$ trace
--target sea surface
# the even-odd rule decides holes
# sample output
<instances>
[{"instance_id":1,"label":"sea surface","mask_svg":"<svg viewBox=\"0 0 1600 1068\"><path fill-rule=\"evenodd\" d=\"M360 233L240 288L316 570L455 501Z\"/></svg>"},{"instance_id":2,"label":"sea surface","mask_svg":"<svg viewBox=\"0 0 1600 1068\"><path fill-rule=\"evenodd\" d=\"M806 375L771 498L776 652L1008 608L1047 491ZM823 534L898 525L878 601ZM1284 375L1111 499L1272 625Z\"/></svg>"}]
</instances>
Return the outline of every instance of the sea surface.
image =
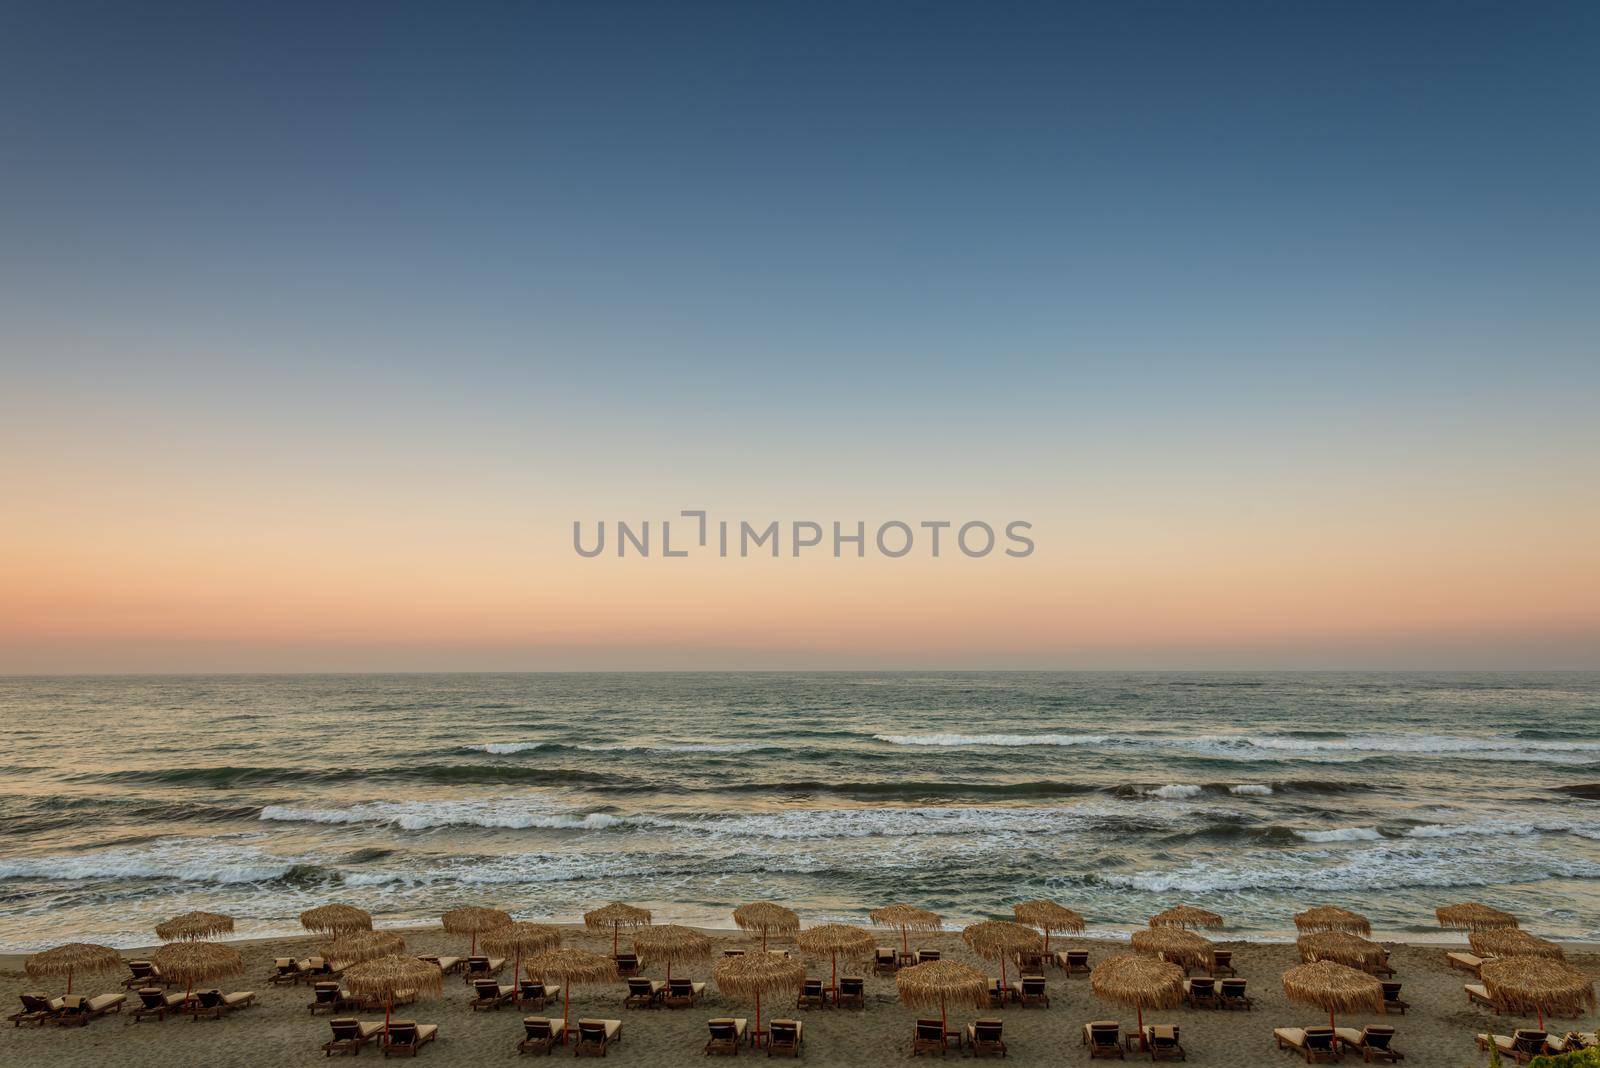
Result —
<instances>
[{"instance_id":1,"label":"sea surface","mask_svg":"<svg viewBox=\"0 0 1600 1068\"><path fill-rule=\"evenodd\" d=\"M297 931L297 912L334 899L369 908L382 924L426 922L462 903L497 904L522 917L566 919L613 898L649 907L662 919L726 927L734 904L763 897L791 904L808 922L864 920L867 908L902 900L933 908L952 926L1009 913L1012 902L1044 896L1080 909L1097 929L1126 931L1163 906L1186 901L1221 911L1242 937L1289 937L1293 911L1324 902L1356 908L1394 938L1434 934L1433 906L1473 898L1512 910L1541 936L1600 939L1600 674L691 673L0 678L0 948L22 951L70 939L145 946L158 919L196 907L235 915L241 937Z\"/></svg>"}]
</instances>

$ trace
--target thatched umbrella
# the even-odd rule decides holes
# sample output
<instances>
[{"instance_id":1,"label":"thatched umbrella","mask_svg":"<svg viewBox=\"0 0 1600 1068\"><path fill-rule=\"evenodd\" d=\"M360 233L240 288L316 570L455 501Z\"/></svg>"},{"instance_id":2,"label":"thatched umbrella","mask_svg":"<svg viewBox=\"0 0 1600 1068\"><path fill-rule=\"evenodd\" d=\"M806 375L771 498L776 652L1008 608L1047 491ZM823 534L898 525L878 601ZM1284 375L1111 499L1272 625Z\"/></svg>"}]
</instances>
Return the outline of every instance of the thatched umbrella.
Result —
<instances>
[{"instance_id":1,"label":"thatched umbrella","mask_svg":"<svg viewBox=\"0 0 1600 1068\"><path fill-rule=\"evenodd\" d=\"M1180 905L1169 908L1150 917L1149 926L1153 928L1161 927L1221 929L1226 923L1220 914L1188 905Z\"/></svg>"},{"instance_id":2,"label":"thatched umbrella","mask_svg":"<svg viewBox=\"0 0 1600 1068\"><path fill-rule=\"evenodd\" d=\"M987 921L967 926L962 932L962 938L975 953L988 960L999 960L1002 989L1006 986L1006 962L1009 957L1026 950L1038 951L1042 941L1038 932L1029 927L1007 921Z\"/></svg>"},{"instance_id":3,"label":"thatched umbrella","mask_svg":"<svg viewBox=\"0 0 1600 1068\"><path fill-rule=\"evenodd\" d=\"M1507 928L1487 931L1474 931L1469 934L1469 942L1474 952L1483 956L1507 957L1512 956L1545 957L1559 960L1564 958L1564 949L1557 943L1536 937L1519 929Z\"/></svg>"},{"instance_id":4,"label":"thatched umbrella","mask_svg":"<svg viewBox=\"0 0 1600 1068\"><path fill-rule=\"evenodd\" d=\"M526 973L543 981L560 980L563 991L565 1024L570 1025L570 1002L572 986L577 983L603 982L616 979L618 972L615 960L587 951L570 948L554 948L532 955L525 961Z\"/></svg>"},{"instance_id":5,"label":"thatched umbrella","mask_svg":"<svg viewBox=\"0 0 1600 1068\"><path fill-rule=\"evenodd\" d=\"M364 910L346 904L329 904L302 912L299 917L303 927L314 932L323 932L337 935L360 931L371 931L373 926L371 915Z\"/></svg>"},{"instance_id":6,"label":"thatched umbrella","mask_svg":"<svg viewBox=\"0 0 1600 1068\"><path fill-rule=\"evenodd\" d=\"M1371 925L1367 918L1350 910L1334 906L1317 906L1295 915L1294 922L1299 931L1306 934L1328 931L1338 931L1370 937Z\"/></svg>"},{"instance_id":7,"label":"thatched umbrella","mask_svg":"<svg viewBox=\"0 0 1600 1068\"><path fill-rule=\"evenodd\" d=\"M635 936L634 944L636 953L647 963L662 962L666 965L666 978L670 981L672 966L676 963L709 960L711 953L711 942L708 937L691 928L673 924L647 926Z\"/></svg>"},{"instance_id":8,"label":"thatched umbrella","mask_svg":"<svg viewBox=\"0 0 1600 1068\"><path fill-rule=\"evenodd\" d=\"M1335 962L1358 968L1363 968L1382 963L1388 954L1379 944L1349 933L1340 931L1325 931L1300 937L1296 943L1304 964L1322 960Z\"/></svg>"},{"instance_id":9,"label":"thatched umbrella","mask_svg":"<svg viewBox=\"0 0 1600 1068\"><path fill-rule=\"evenodd\" d=\"M901 1001L914 1007L939 1008L942 1027L947 1030L947 1003L985 1008L990 1004L987 976L975 968L953 961L940 960L923 963L896 972L896 983Z\"/></svg>"},{"instance_id":10,"label":"thatched umbrella","mask_svg":"<svg viewBox=\"0 0 1600 1068\"><path fill-rule=\"evenodd\" d=\"M406 947L402 936L392 931L351 932L321 945L326 960L353 964L402 953Z\"/></svg>"},{"instance_id":11,"label":"thatched umbrella","mask_svg":"<svg viewBox=\"0 0 1600 1068\"><path fill-rule=\"evenodd\" d=\"M799 930L800 922L798 915L790 909L769 901L758 901L737 907L732 914L736 925L744 930L760 930L762 938L762 949L766 951L769 932L792 933Z\"/></svg>"},{"instance_id":12,"label":"thatched umbrella","mask_svg":"<svg viewBox=\"0 0 1600 1068\"><path fill-rule=\"evenodd\" d=\"M1160 956L1168 961L1186 968L1206 968L1212 958L1213 945L1209 940L1191 931L1176 927L1156 927L1134 931L1131 937L1131 945L1135 951L1152 956Z\"/></svg>"},{"instance_id":13,"label":"thatched umbrella","mask_svg":"<svg viewBox=\"0 0 1600 1068\"><path fill-rule=\"evenodd\" d=\"M441 923L445 931L456 934L468 933L471 937L470 954L476 955L477 940L480 933L507 926L513 922L511 916L505 911L492 908L469 906L447 912L441 916Z\"/></svg>"},{"instance_id":14,"label":"thatched umbrella","mask_svg":"<svg viewBox=\"0 0 1600 1068\"><path fill-rule=\"evenodd\" d=\"M1480 971L1481 979L1489 994L1501 1009L1524 1013L1537 1012L1540 1027L1543 1031L1545 1013L1577 1015L1596 1009L1594 978L1563 962L1543 957L1522 956L1498 958L1484 963Z\"/></svg>"},{"instance_id":15,"label":"thatched umbrella","mask_svg":"<svg viewBox=\"0 0 1600 1068\"><path fill-rule=\"evenodd\" d=\"M1483 930L1516 928L1520 925L1515 915L1475 902L1439 907L1435 911L1440 926L1447 929L1466 930Z\"/></svg>"},{"instance_id":16,"label":"thatched umbrella","mask_svg":"<svg viewBox=\"0 0 1600 1068\"><path fill-rule=\"evenodd\" d=\"M66 993L71 994L74 972L102 973L121 969L123 962L121 955L114 949L99 944L67 943L27 956L24 965L26 973L34 978L66 974Z\"/></svg>"},{"instance_id":17,"label":"thatched umbrella","mask_svg":"<svg viewBox=\"0 0 1600 1068\"><path fill-rule=\"evenodd\" d=\"M1172 1009L1182 1003L1184 971L1178 965L1148 957L1121 954L1105 959L1090 973L1091 987L1097 996L1136 1008L1141 1048L1148 1049L1142 1019L1144 1008L1159 1009Z\"/></svg>"},{"instance_id":18,"label":"thatched umbrella","mask_svg":"<svg viewBox=\"0 0 1600 1068\"><path fill-rule=\"evenodd\" d=\"M232 918L222 914L199 911L192 911L174 917L155 926L154 930L157 936L164 941L203 940L215 934L233 932L235 926Z\"/></svg>"},{"instance_id":19,"label":"thatched umbrella","mask_svg":"<svg viewBox=\"0 0 1600 1068\"><path fill-rule=\"evenodd\" d=\"M613 902L595 910L585 913L583 918L586 926L591 929L600 929L611 928L613 935L613 957L618 953L619 932L622 927L637 927L646 926L651 923L651 915L649 911L619 902Z\"/></svg>"},{"instance_id":20,"label":"thatched umbrella","mask_svg":"<svg viewBox=\"0 0 1600 1068\"><path fill-rule=\"evenodd\" d=\"M1040 929L1044 935L1043 951L1048 954L1050 934L1061 931L1080 933L1085 930L1085 921L1082 915L1071 909L1049 900L1035 900L1014 905L1013 912L1017 921Z\"/></svg>"},{"instance_id":21,"label":"thatched umbrella","mask_svg":"<svg viewBox=\"0 0 1600 1068\"><path fill-rule=\"evenodd\" d=\"M482 940L487 952L513 955L515 959L514 968L514 986L520 985L521 963L524 954L536 954L559 946L562 936L560 929L550 925L520 921L495 928L485 933Z\"/></svg>"},{"instance_id":22,"label":"thatched umbrella","mask_svg":"<svg viewBox=\"0 0 1600 1068\"><path fill-rule=\"evenodd\" d=\"M930 911L906 904L895 904L870 911L869 918L873 924L898 929L902 935L902 951L904 956L910 956L908 934L910 930L939 930L942 925L941 917Z\"/></svg>"},{"instance_id":23,"label":"thatched umbrella","mask_svg":"<svg viewBox=\"0 0 1600 1068\"><path fill-rule=\"evenodd\" d=\"M753 998L755 1005L755 1034L761 1033L761 999L765 994L789 992L798 989L805 981L805 968L800 962L766 953L725 957L713 967L713 978L720 991L728 995L741 998Z\"/></svg>"},{"instance_id":24,"label":"thatched umbrella","mask_svg":"<svg viewBox=\"0 0 1600 1068\"><path fill-rule=\"evenodd\" d=\"M1379 980L1367 973L1330 960L1322 960L1288 969L1282 977L1285 994L1291 1002L1316 1006L1329 1012L1330 1027L1336 1027L1335 1012L1363 1010L1376 1013L1383 1009L1383 988Z\"/></svg>"},{"instance_id":25,"label":"thatched umbrella","mask_svg":"<svg viewBox=\"0 0 1600 1068\"><path fill-rule=\"evenodd\" d=\"M385 1036L388 1031L395 995L401 991L414 991L418 993L437 994L442 990L443 976L438 964L414 957L396 954L375 958L349 967L342 975L341 982L351 993L364 998L381 997L385 1003Z\"/></svg>"},{"instance_id":26,"label":"thatched umbrella","mask_svg":"<svg viewBox=\"0 0 1600 1068\"><path fill-rule=\"evenodd\" d=\"M832 985L836 1005L838 997L838 956L842 953L849 959L864 959L872 955L875 940L871 933L861 928L840 924L825 924L800 932L796 937L797 944L803 951L813 954L829 953L832 963Z\"/></svg>"},{"instance_id":27,"label":"thatched umbrella","mask_svg":"<svg viewBox=\"0 0 1600 1068\"><path fill-rule=\"evenodd\" d=\"M245 968L239 952L231 946L218 943L200 941L173 942L160 947L151 954L151 961L165 978L186 984L186 997L192 996L195 983L241 974Z\"/></svg>"}]
</instances>

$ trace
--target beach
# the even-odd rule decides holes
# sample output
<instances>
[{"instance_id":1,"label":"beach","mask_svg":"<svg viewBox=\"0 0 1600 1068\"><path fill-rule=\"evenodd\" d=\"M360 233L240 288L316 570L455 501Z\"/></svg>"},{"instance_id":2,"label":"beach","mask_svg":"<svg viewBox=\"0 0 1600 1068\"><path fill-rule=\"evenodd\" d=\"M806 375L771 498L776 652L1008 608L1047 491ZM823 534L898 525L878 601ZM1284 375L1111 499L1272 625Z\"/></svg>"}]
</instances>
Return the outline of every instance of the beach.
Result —
<instances>
[{"instance_id":1,"label":"beach","mask_svg":"<svg viewBox=\"0 0 1600 1068\"><path fill-rule=\"evenodd\" d=\"M193 1067L308 1064L331 1034L327 1016L310 1015L308 986L275 987L265 983L275 957L310 955L322 939L300 937L233 941L247 962L245 975L222 984L225 990L255 990L261 1003L216 1021L179 1018L128 1026L114 1014L80 1028L28 1027L0 1031L0 1062L80 1068L107 1062ZM1286 1002L1279 976L1299 961L1294 945L1219 940L1216 947L1234 950L1234 963L1256 1004L1250 1012L1185 1008L1147 1013L1147 1022L1178 1024L1189 1063L1227 1066L1300 1063L1274 1046L1274 1027L1326 1024L1326 1014ZM1425 1068L1461 1068L1487 1061L1473 1046L1473 1033L1534 1024L1468 1007L1461 985L1471 977L1447 967L1441 945L1385 943L1411 1009L1403 1016L1341 1015L1340 1026L1393 1025L1407 1064ZM699 1007L675 1009L623 1009L624 984L619 981L574 989L572 1016L621 1019L623 1040L607 1057L645 1066L703 1064L708 1019L726 1015L754 1018L754 1005L720 995L712 983ZM907 1058L917 1011L897 1003L893 978L868 975L866 1009L795 1010L793 1001L764 1004L763 1018L794 1017L805 1022L803 1061L840 1068ZM1001 1018L1010 1062L1028 1066L1089 1060L1079 1041L1083 1023L1113 1018L1132 1028L1136 1014L1095 997L1086 977L1048 972L1049 1008L953 1009L950 1018L963 1024L981 1016ZM442 995L397 1011L397 1017L440 1025L439 1039L418 1054L422 1061L451 1066L496 1063L515 1057L523 1013L512 1007L477 1013L468 1008L469 990L458 976L447 976ZM462 954L467 942L436 927L401 931L411 953ZM956 932L912 935L912 948L938 948L946 957L996 972L967 949ZM14 1012L18 993L40 987L21 972L21 956L0 958L0 988ZM1089 949L1091 964L1128 949L1124 942L1054 937L1052 947ZM759 939L745 932L707 929L716 956L726 948L759 949ZM563 944L609 954L610 936L568 927ZM1600 946L1567 946L1568 961L1592 973L1600 971ZM74 987L89 993L117 989L121 974L83 978ZM674 975L708 980L710 963L677 968ZM1593 1015L1583 1020L1551 1022L1552 1030L1596 1027ZM807 960L808 975L827 977L827 961ZM774 939L771 945L796 952L790 939ZM362 1019L382 1019L382 1012L359 1014Z\"/></svg>"}]
</instances>

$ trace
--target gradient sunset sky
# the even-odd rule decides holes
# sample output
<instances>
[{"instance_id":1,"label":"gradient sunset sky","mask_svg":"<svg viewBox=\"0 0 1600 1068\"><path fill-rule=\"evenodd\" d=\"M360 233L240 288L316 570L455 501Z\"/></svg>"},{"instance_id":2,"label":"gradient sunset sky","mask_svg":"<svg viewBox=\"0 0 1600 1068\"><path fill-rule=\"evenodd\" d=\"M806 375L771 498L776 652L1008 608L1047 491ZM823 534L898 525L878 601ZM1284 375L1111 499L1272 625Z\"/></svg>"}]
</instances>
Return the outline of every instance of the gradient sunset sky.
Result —
<instances>
[{"instance_id":1,"label":"gradient sunset sky","mask_svg":"<svg viewBox=\"0 0 1600 1068\"><path fill-rule=\"evenodd\" d=\"M0 672L678 668L1600 668L1600 5L1572 4L429 4L115 5L18 2L0 18ZM665 519L688 507L736 520L1030 520L1038 549L1030 558L579 559L571 524Z\"/></svg>"}]
</instances>

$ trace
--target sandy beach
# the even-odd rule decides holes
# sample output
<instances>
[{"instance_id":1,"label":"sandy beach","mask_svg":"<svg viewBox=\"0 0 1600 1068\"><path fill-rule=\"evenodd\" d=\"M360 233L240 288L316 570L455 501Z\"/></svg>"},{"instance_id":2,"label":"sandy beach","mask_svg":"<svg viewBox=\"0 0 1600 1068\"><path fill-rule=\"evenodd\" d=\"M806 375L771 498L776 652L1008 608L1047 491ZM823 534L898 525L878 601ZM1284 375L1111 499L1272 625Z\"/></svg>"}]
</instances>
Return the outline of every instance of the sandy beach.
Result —
<instances>
[{"instance_id":1,"label":"sandy beach","mask_svg":"<svg viewBox=\"0 0 1600 1068\"><path fill-rule=\"evenodd\" d=\"M81 1028L5 1028L0 1039L0 1062L82 1068L104 1062L190 1066L301 1064L320 1056L319 1046L329 1037L328 1015L311 1016L307 986L275 987L265 982L275 956L309 956L320 939L297 937L233 942L246 959L246 975L223 985L225 990L255 990L261 1003L217 1021L178 1018L130 1026L113 1014ZM1256 1003L1249 1013L1185 1008L1154 1014L1153 1021L1177 1023L1190 1063L1232 1066L1298 1062L1274 1047L1273 1027L1326 1022L1317 1011L1286 1003L1279 976L1298 962L1294 945L1217 941L1217 947L1234 949L1234 963ZM1472 1033L1495 1028L1503 1034L1523 1022L1468 1007L1461 988L1469 977L1446 966L1446 945L1386 944L1412 1009L1404 1016L1340 1018L1340 1025L1392 1024L1408 1065L1459 1068L1487 1061L1473 1046ZM708 1019L721 1015L754 1016L752 1005L722 996L712 987L699 1007L688 1009L623 1010L624 983L576 988L572 1015L622 1019L622 1042L608 1056L648 1066L703 1064ZM913 1022L921 1014L898 1003L892 977L868 977L866 1011L830 1009L795 1012L792 1003L764 1005L764 1018L789 1016L805 1020L803 1059L817 1065L863 1065L908 1057ZM1050 972L1048 1008L1007 1007L987 1014L1002 1018L1011 1061L1025 1065L1089 1060L1078 1038L1088 1020L1117 1019L1132 1028L1135 1014L1097 999L1086 977ZM482 1064L515 1057L522 1013L513 1007L485 1013L468 1009L469 991L457 976L448 976L442 997L423 1000L402 1014L440 1027L440 1038L421 1052L422 1059L444 1065ZM435 928L403 931L410 953L460 954L465 940ZM8 1012L17 1010L19 993L41 988L22 971L23 956L0 956L0 983ZM913 937L913 947L937 948L948 958L986 967L952 931ZM1090 949L1092 963L1127 947L1094 939L1057 938L1052 946ZM708 930L715 951L760 945L745 932ZM610 939L571 927L564 944L609 953ZM1568 946L1568 960L1590 972L1600 971L1597 946ZM119 988L121 974L80 979L74 990L90 994ZM980 1013L967 1009L952 1012L952 1022L974 1020ZM686 969L698 979L708 979L709 963ZM827 962L811 962L809 974L827 975ZM1581 1021L1564 1021L1551 1028L1577 1027Z\"/></svg>"}]
</instances>

